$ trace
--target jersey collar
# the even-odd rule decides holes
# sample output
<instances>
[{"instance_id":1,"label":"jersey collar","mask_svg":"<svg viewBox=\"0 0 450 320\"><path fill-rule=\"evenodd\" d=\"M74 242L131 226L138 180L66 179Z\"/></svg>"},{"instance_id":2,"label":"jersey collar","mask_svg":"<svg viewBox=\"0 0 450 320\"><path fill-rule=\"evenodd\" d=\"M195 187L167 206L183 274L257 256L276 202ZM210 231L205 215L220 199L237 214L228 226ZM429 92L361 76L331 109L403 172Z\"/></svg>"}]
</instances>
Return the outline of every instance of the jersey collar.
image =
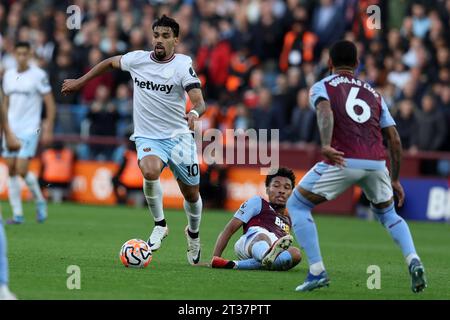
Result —
<instances>
[{"instance_id":1,"label":"jersey collar","mask_svg":"<svg viewBox=\"0 0 450 320\"><path fill-rule=\"evenodd\" d=\"M168 63L172 61L175 57L175 52L169 59L163 60L158 60L155 55L153 50L152 52L151 50L150 54L150 58L155 62L162 64Z\"/></svg>"}]
</instances>

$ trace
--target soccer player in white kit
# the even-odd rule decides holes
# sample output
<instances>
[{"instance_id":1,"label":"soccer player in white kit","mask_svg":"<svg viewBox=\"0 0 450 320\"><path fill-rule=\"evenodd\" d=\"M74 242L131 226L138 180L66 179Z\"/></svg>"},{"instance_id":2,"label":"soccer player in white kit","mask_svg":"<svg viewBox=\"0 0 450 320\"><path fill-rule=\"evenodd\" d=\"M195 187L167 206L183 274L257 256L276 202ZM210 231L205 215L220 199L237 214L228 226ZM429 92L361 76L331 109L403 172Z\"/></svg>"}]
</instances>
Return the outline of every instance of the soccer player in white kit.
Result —
<instances>
[{"instance_id":1,"label":"soccer player in white kit","mask_svg":"<svg viewBox=\"0 0 450 320\"><path fill-rule=\"evenodd\" d=\"M200 245L199 230L202 208L202 202L199 192L199 169L195 142L190 130L194 129L194 122L206 111L201 89L201 83L192 67L192 58L182 54L175 54L175 48L178 43L179 24L174 20L164 15L152 24L154 51L135 51L105 59L80 78L64 80L61 93L70 93L78 90L91 79L113 69L119 69L130 72L134 88L133 97L133 111L134 133L130 138L136 142L139 164L144 180L143 190L151 213L156 224L148 240L152 250L160 249L162 239L168 235L168 228L164 216L162 199L163 195L159 177L165 166L169 166L177 181L184 198L184 207L188 220L188 225L185 230L188 245L187 256L188 262L193 265L198 264L200 257ZM185 113L186 91L194 107L188 114Z\"/></svg>"},{"instance_id":2,"label":"soccer player in white kit","mask_svg":"<svg viewBox=\"0 0 450 320\"><path fill-rule=\"evenodd\" d=\"M17 63L17 67L8 69L3 78L3 89L4 95L1 110L4 120L7 117L11 131L21 142L21 147L19 151L8 150L4 139L3 146L3 156L6 160L9 171L8 191L10 204L13 212L13 218L6 223L19 224L24 222L21 195L20 178L21 176L32 193L36 203L37 222L44 222L47 217L47 205L42 193L36 176L28 170L30 159L35 156L36 150L41 136L41 142L45 145L51 142L52 138L55 114L55 103L46 73L41 68L30 65L31 50L29 42L18 42L15 47L15 56ZM41 126L42 100L46 107L46 118L42 124L42 131Z\"/></svg>"}]
</instances>

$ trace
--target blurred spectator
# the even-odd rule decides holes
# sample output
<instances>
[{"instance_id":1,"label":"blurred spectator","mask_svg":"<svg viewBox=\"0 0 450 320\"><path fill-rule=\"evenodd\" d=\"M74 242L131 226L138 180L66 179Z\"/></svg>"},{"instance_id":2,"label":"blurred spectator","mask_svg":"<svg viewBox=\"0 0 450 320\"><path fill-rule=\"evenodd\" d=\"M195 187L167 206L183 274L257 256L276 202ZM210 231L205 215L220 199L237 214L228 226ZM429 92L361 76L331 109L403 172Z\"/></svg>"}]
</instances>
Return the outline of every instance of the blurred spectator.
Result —
<instances>
[{"instance_id":1,"label":"blurred spectator","mask_svg":"<svg viewBox=\"0 0 450 320\"><path fill-rule=\"evenodd\" d=\"M46 191L50 199L55 203L60 203L69 196L70 185L74 175L74 171L75 156L73 151L69 148L65 147L62 142L55 141L52 148L46 149L41 155L41 170L40 179L41 185Z\"/></svg>"},{"instance_id":2,"label":"blurred spectator","mask_svg":"<svg viewBox=\"0 0 450 320\"><path fill-rule=\"evenodd\" d=\"M117 126L117 136L120 137L124 136L126 132L128 132L132 129L133 125L132 117L133 111L133 106L132 102L131 93L127 85L121 83L117 88L115 97L112 102L116 107L120 118L119 118Z\"/></svg>"},{"instance_id":3,"label":"blurred spectator","mask_svg":"<svg viewBox=\"0 0 450 320\"><path fill-rule=\"evenodd\" d=\"M197 73L206 75L206 98L213 100L218 100L227 80L231 53L231 47L228 41L220 38L219 32L216 26L206 22L204 22L201 27L201 31L203 36L203 42L198 51L196 59L197 59Z\"/></svg>"},{"instance_id":4,"label":"blurred spectator","mask_svg":"<svg viewBox=\"0 0 450 320\"><path fill-rule=\"evenodd\" d=\"M412 145L412 139L418 130L418 124L416 116L417 109L415 106L413 101L409 100L403 100L399 102L398 109L394 117L396 124L397 129L401 140L403 149L406 150L410 149Z\"/></svg>"},{"instance_id":5,"label":"blurred spectator","mask_svg":"<svg viewBox=\"0 0 450 320\"><path fill-rule=\"evenodd\" d=\"M315 8L313 15L312 22L312 28L313 32L317 35L319 48L321 49L325 48L329 46L334 42L340 39L344 32L345 23L342 18L343 14L342 9L337 1L331 0L320 0L319 6Z\"/></svg>"},{"instance_id":6,"label":"blurred spectator","mask_svg":"<svg viewBox=\"0 0 450 320\"><path fill-rule=\"evenodd\" d=\"M62 84L65 79L72 79L78 77L79 73L74 67L71 55L66 53L58 54L54 63L51 63L49 70L50 78L50 83L52 88L56 103L61 104L74 104L78 101L76 95L65 95L61 94L61 90Z\"/></svg>"},{"instance_id":7,"label":"blurred spectator","mask_svg":"<svg viewBox=\"0 0 450 320\"><path fill-rule=\"evenodd\" d=\"M430 94L426 94L422 99L422 111L419 112L418 121L418 129L413 136L411 143L413 152L420 151L437 151L442 150L447 134L447 124L444 115L437 107L435 97ZM428 174L432 175L436 174L436 160L422 160L421 172L424 174Z\"/></svg>"},{"instance_id":8,"label":"blurred spectator","mask_svg":"<svg viewBox=\"0 0 450 320\"><path fill-rule=\"evenodd\" d=\"M119 117L119 113L118 113L115 105L109 101L110 90L105 85L98 85L96 92L95 99L91 105L89 113L87 115L87 120L90 122L89 131L90 136L116 136L117 132L117 125ZM90 148L91 156L98 160L108 160L112 158L112 154L115 146L103 145L94 145Z\"/></svg>"},{"instance_id":9,"label":"blurred spectator","mask_svg":"<svg viewBox=\"0 0 450 320\"><path fill-rule=\"evenodd\" d=\"M243 97L243 101L247 107L252 108L256 107L259 102L259 93L263 88L265 84L264 81L264 74L261 68L256 68L250 72L250 78L248 82L248 87L244 91Z\"/></svg>"},{"instance_id":10,"label":"blurred spectator","mask_svg":"<svg viewBox=\"0 0 450 320\"><path fill-rule=\"evenodd\" d=\"M244 46L237 51L232 54L230 60L230 65L229 74L226 83L226 89L231 93L240 93L244 88L248 86L249 79L251 73L254 69L259 63L259 59L255 55L251 55L250 51L248 47Z\"/></svg>"},{"instance_id":11,"label":"blurred spectator","mask_svg":"<svg viewBox=\"0 0 450 320\"><path fill-rule=\"evenodd\" d=\"M89 103L93 101L96 95L97 90L99 86L106 86L110 91L113 86L113 81L111 73L106 73L91 80L82 88L81 93L82 99L84 103ZM92 48L89 52L89 66L83 70L83 74L87 73L91 68L100 62L103 58L101 51L97 48Z\"/></svg>"},{"instance_id":12,"label":"blurred spectator","mask_svg":"<svg viewBox=\"0 0 450 320\"><path fill-rule=\"evenodd\" d=\"M118 159L119 168L112 179L114 189L114 193L119 204L127 204L131 201L136 207L141 207L145 200L142 193L142 185L143 181L141 172L138 163L136 149L134 141L129 140L128 137L132 132L128 132L126 133L124 146L120 147Z\"/></svg>"},{"instance_id":13,"label":"blurred spectator","mask_svg":"<svg viewBox=\"0 0 450 320\"><path fill-rule=\"evenodd\" d=\"M249 116L249 112L245 105L241 103L237 106L235 119L234 120L234 128L237 130L244 130L244 131L250 128L251 128L251 120Z\"/></svg>"},{"instance_id":14,"label":"blurred spectator","mask_svg":"<svg viewBox=\"0 0 450 320\"><path fill-rule=\"evenodd\" d=\"M427 16L426 13L427 14L425 6L421 3L417 2L412 5L412 29L414 36L421 38L424 38L430 28L430 20Z\"/></svg>"},{"instance_id":15,"label":"blurred spectator","mask_svg":"<svg viewBox=\"0 0 450 320\"><path fill-rule=\"evenodd\" d=\"M387 1L388 19L388 23L389 29L400 29L404 17L405 17L408 7L408 3L409 1L402 0L400 1Z\"/></svg>"},{"instance_id":16,"label":"blurred spectator","mask_svg":"<svg viewBox=\"0 0 450 320\"><path fill-rule=\"evenodd\" d=\"M312 62L315 57L315 47L318 40L316 35L306 29L306 20L297 20L293 22L292 30L287 33L284 38L284 42L279 62L279 67L282 72L286 72L290 66L299 66L304 61Z\"/></svg>"},{"instance_id":17,"label":"blurred spectator","mask_svg":"<svg viewBox=\"0 0 450 320\"><path fill-rule=\"evenodd\" d=\"M300 89L297 94L297 102L296 107L293 112L291 120L289 125L290 137L290 141L298 143L310 143L314 142L316 143L320 142L318 135L318 130L316 126L316 117L315 113L311 108L309 104L309 94L307 89Z\"/></svg>"},{"instance_id":18,"label":"blurred spectator","mask_svg":"<svg viewBox=\"0 0 450 320\"><path fill-rule=\"evenodd\" d=\"M279 53L283 43L283 25L275 18L272 6L272 1L263 0L259 4L259 15L257 21L251 23L249 31L251 35L250 43L251 43L252 52L264 62L268 62L273 66L278 64Z\"/></svg>"},{"instance_id":19,"label":"blurred spectator","mask_svg":"<svg viewBox=\"0 0 450 320\"><path fill-rule=\"evenodd\" d=\"M251 115L253 122L253 128L259 132L259 130L264 129L268 130L273 129L282 129L284 126L275 126L274 123L276 121L275 114L276 113L272 105L272 95L269 89L265 88L262 88L259 93L259 100L257 106L251 110ZM267 137L270 137L269 131Z\"/></svg>"}]
</instances>

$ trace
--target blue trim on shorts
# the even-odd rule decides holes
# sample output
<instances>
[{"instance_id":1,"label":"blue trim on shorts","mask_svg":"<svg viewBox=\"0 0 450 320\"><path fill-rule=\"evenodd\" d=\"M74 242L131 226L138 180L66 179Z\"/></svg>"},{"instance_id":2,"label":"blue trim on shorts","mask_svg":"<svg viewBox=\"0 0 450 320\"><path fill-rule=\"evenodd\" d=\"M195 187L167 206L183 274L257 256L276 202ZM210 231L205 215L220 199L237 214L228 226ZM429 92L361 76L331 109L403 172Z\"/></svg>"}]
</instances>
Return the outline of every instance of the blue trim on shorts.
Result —
<instances>
[{"instance_id":1,"label":"blue trim on shorts","mask_svg":"<svg viewBox=\"0 0 450 320\"><path fill-rule=\"evenodd\" d=\"M346 166L347 168L354 169L376 170L384 170L386 166L386 161L384 160L373 160L361 159L345 158Z\"/></svg>"}]
</instances>

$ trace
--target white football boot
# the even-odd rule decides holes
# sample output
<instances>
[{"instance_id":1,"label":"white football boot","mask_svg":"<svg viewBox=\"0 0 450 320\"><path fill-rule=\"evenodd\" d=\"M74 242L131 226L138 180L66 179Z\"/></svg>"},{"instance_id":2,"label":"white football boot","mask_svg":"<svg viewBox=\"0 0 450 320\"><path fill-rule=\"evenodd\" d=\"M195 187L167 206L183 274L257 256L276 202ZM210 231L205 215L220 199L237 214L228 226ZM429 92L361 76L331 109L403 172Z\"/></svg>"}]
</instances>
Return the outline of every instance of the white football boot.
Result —
<instances>
[{"instance_id":1,"label":"white football boot","mask_svg":"<svg viewBox=\"0 0 450 320\"><path fill-rule=\"evenodd\" d=\"M185 231L185 233L188 245L187 254L187 258L188 262L192 265L194 265L198 264L200 260L201 250L200 241L200 237L193 239L189 236L188 231L188 226L186 226Z\"/></svg>"},{"instance_id":2,"label":"white football boot","mask_svg":"<svg viewBox=\"0 0 450 320\"><path fill-rule=\"evenodd\" d=\"M283 251L288 249L291 245L293 241L293 237L291 235L287 235L280 238L275 242L273 243L271 247L266 254L261 262L263 266L269 269L271 268L275 260L279 254Z\"/></svg>"},{"instance_id":3,"label":"white football boot","mask_svg":"<svg viewBox=\"0 0 450 320\"><path fill-rule=\"evenodd\" d=\"M159 226L155 226L147 242L149 245L152 251L157 251L161 246L162 240L168 235L169 231L167 224L166 227Z\"/></svg>"}]
</instances>

